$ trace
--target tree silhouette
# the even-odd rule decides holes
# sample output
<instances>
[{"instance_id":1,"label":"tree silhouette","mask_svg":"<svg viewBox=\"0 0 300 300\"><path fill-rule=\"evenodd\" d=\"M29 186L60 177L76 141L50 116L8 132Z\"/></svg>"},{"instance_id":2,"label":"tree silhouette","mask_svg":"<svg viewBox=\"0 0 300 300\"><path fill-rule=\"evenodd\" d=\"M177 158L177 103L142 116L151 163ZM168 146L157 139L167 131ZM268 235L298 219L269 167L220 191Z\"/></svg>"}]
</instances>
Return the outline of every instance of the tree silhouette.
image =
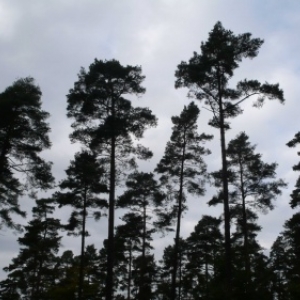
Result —
<instances>
[{"instance_id":1,"label":"tree silhouette","mask_svg":"<svg viewBox=\"0 0 300 300\"><path fill-rule=\"evenodd\" d=\"M261 154L255 152L255 146L251 145L249 141L249 137L243 132L234 139L229 142L226 152L228 169L229 193L230 197L229 201L232 210L231 217L236 217L240 229L243 236L243 246L245 277L245 295L249 294L253 288L248 287L251 281L249 239L249 232L248 230L251 226L248 221L252 216L253 220L257 218L251 210L255 210L266 211L274 208L273 203L277 196L281 194L281 189L286 187L286 183L281 179L275 180L277 164L273 163L269 164L262 161ZM222 194L218 198L214 198L208 203L212 205L223 202ZM216 172L212 174L218 182L222 181L222 172Z\"/></svg>"},{"instance_id":2,"label":"tree silhouette","mask_svg":"<svg viewBox=\"0 0 300 300\"><path fill-rule=\"evenodd\" d=\"M9 298L12 292L21 296L25 296L29 299L47 299L47 292L49 287L52 283L52 274L54 269L55 257L59 249L61 237L58 234L58 230L61 228L59 220L48 216L54 212L53 199L40 199L36 201L36 205L33 209L33 220L29 222L25 229L25 235L17 240L21 246L20 252L18 256L12 260L12 263L7 267L3 269L8 272L9 289L6 283L1 282L2 295L6 294Z\"/></svg>"},{"instance_id":3,"label":"tree silhouette","mask_svg":"<svg viewBox=\"0 0 300 300\"><path fill-rule=\"evenodd\" d=\"M54 268L54 273L52 285L49 288L48 294L51 300L52 299L62 300L67 299L76 299L76 295L78 291L78 263L76 266L75 259L74 255L72 250L65 250L61 256L56 257L56 262Z\"/></svg>"},{"instance_id":4,"label":"tree silhouette","mask_svg":"<svg viewBox=\"0 0 300 300\"><path fill-rule=\"evenodd\" d=\"M117 60L105 61L95 59L94 63L90 65L88 73L82 68L78 76L78 80L68 95L68 116L76 120L72 125L74 130L71 136L71 141L79 141L95 152L103 164L107 163L107 176L109 195L108 228L108 250L106 294L106 300L112 300L113 294L114 242L114 229L115 191L117 183L126 168L132 168L136 166L134 158L147 159L151 157L152 153L147 149L140 145L134 145L132 138L142 138L145 129L156 125L156 119L149 109L137 107L137 108L132 107L131 102L123 97L126 95L142 95L145 91L141 84L145 77L141 75L141 67L135 66L122 66Z\"/></svg>"},{"instance_id":5,"label":"tree silhouette","mask_svg":"<svg viewBox=\"0 0 300 300\"><path fill-rule=\"evenodd\" d=\"M203 185L206 172L206 164L204 163L203 156L211 153L200 144L212 139L212 136L204 134L199 135L197 132L197 120L200 112L197 106L192 102L187 107L185 106L180 116L172 117L173 131L170 140L167 144L164 155L155 170L157 173L162 174L160 179L162 184L166 186L171 200L176 203L172 205L170 213L168 211L161 215L164 224L166 220L172 221L172 216L176 217L176 229L172 280L171 299L175 300L176 296L176 281L178 262L180 232L182 213L186 207L185 206L186 199L185 194L188 193L195 195L204 195L204 190Z\"/></svg>"},{"instance_id":6,"label":"tree silhouette","mask_svg":"<svg viewBox=\"0 0 300 300\"><path fill-rule=\"evenodd\" d=\"M263 42L260 38L253 39L249 33L234 35L232 31L224 29L221 22L217 22L213 29L209 34L207 42L201 44L201 54L194 52L193 56L188 63L183 62L179 65L175 74L177 78L175 85L176 88L186 87L189 88L189 96L193 97L205 103L214 115L208 124L220 130L222 166L222 181L224 208L225 224L225 245L228 293L227 298L231 299L231 257L230 224L229 197L228 188L228 169L226 157L226 150L225 131L230 128L229 123L225 120L236 116L242 112L240 104L252 96L256 96L257 100L255 106L260 107L263 105L265 98L272 99L277 99L283 103L284 101L283 93L278 84L259 83L257 80L245 80L238 82L236 89L229 88L229 80L232 78L234 71L239 65L243 58L255 58Z\"/></svg>"},{"instance_id":7,"label":"tree silhouette","mask_svg":"<svg viewBox=\"0 0 300 300\"><path fill-rule=\"evenodd\" d=\"M219 218L215 218L207 215L204 215L195 227L194 230L186 240L186 247L187 263L185 267L184 278L184 291L186 296L192 298L200 297L204 299L213 299L213 295L217 295L219 289L215 287L219 285L218 279L220 271L220 262L223 253L222 244L223 237L219 228L221 221Z\"/></svg>"},{"instance_id":8,"label":"tree silhouette","mask_svg":"<svg viewBox=\"0 0 300 300\"><path fill-rule=\"evenodd\" d=\"M55 193L55 198L60 207L68 205L72 207L73 211L69 220L69 224L65 227L71 235L81 235L81 250L79 274L78 295L78 299L82 300L84 277L84 264L85 260L84 256L85 250L85 238L88 234L86 227L86 221L89 209L93 209L93 215L96 220L99 220L102 215L100 209L107 206L107 201L98 197L102 193L107 193L106 185L101 182L104 170L97 160L95 156L85 151L75 155L75 160L71 161L71 165L66 171L68 178L64 180L60 183L60 188L70 190L64 193L60 192ZM78 228L79 232L74 231Z\"/></svg>"},{"instance_id":9,"label":"tree silhouette","mask_svg":"<svg viewBox=\"0 0 300 300\"><path fill-rule=\"evenodd\" d=\"M150 241L152 240L152 235L157 229L149 224L152 218L152 213L159 209L164 198L164 194L160 190L160 188L152 173L136 172L129 175L126 182L127 190L118 198L117 205L118 207L129 208L131 212L135 217L135 227L141 229L135 236L141 239L141 255L136 261L136 263L139 267L140 272L138 275L138 280L139 286L138 288L137 299L145 300L151 298L151 285L149 284L149 277L147 274L149 263L152 264L151 254L149 256L149 249L151 249Z\"/></svg>"},{"instance_id":10,"label":"tree silhouette","mask_svg":"<svg viewBox=\"0 0 300 300\"><path fill-rule=\"evenodd\" d=\"M79 299L78 288L79 283L78 280L78 273L80 268L82 255L76 256L75 257L71 249L63 252L61 256L56 258L56 265L55 263L53 282L47 291L48 299L62 300L67 299ZM100 256L93 244L89 245L85 248L84 261L85 268L82 295L81 294L82 299L102 299L102 285L103 278L100 266Z\"/></svg>"},{"instance_id":11,"label":"tree silhouette","mask_svg":"<svg viewBox=\"0 0 300 300\"><path fill-rule=\"evenodd\" d=\"M284 230L279 236L273 245L271 254L273 269L275 274L274 289L274 293L277 299L281 299L294 300L299 299L300 295L299 276L300 278L300 213L298 212L285 222L284 226Z\"/></svg>"},{"instance_id":12,"label":"tree silhouette","mask_svg":"<svg viewBox=\"0 0 300 300\"><path fill-rule=\"evenodd\" d=\"M300 205L300 178L299 176L296 182L295 188L292 193L291 196L290 206L293 208L294 208ZM296 133L293 139L287 143L287 146L290 147L294 147L300 143L300 132L299 132L297 133ZM298 164L293 166L293 170L296 171L300 171L300 161ZM298 154L299 155L300 155L299 151Z\"/></svg>"},{"instance_id":13,"label":"tree silhouette","mask_svg":"<svg viewBox=\"0 0 300 300\"><path fill-rule=\"evenodd\" d=\"M288 288L287 280L289 265L288 260L289 262L289 255L287 255L286 251L289 247L289 243L286 240L281 234L277 238L273 244L271 248L270 257L271 263L271 267L273 272L272 285L273 285L272 290L275 299L284 300L288 299L288 291L287 286Z\"/></svg>"},{"instance_id":14,"label":"tree silhouette","mask_svg":"<svg viewBox=\"0 0 300 300\"><path fill-rule=\"evenodd\" d=\"M255 293L257 286L253 285L257 274L254 268L255 263L254 262L255 258L259 256L262 250L261 247L256 239L257 233L261 231L261 227L257 223L258 216L254 211L248 208L243 209L242 205L236 205L231 208L231 214L232 222L235 221L235 230L232 234L232 243L234 256L233 261L233 285L234 295L237 299L241 298L249 300L256 298ZM246 223L244 218L246 215Z\"/></svg>"},{"instance_id":15,"label":"tree silhouette","mask_svg":"<svg viewBox=\"0 0 300 300\"><path fill-rule=\"evenodd\" d=\"M39 155L42 150L50 148L51 144L48 135L50 130L49 125L45 122L49 114L41 109L41 92L39 87L35 83L33 78L29 77L17 80L2 93L0 95L0 191L1 207L0 212L1 224L16 229L20 229L12 220L10 214L15 213L22 216L26 215L20 208L18 202L18 197L22 195L25 190L31 187L45 189L52 187L54 180L51 174L51 164L42 159ZM25 184L19 179L25 174L26 180Z\"/></svg>"},{"instance_id":16,"label":"tree silhouette","mask_svg":"<svg viewBox=\"0 0 300 300\"><path fill-rule=\"evenodd\" d=\"M126 291L127 296L127 300L130 300L132 297L133 283L133 261L136 256L136 252L140 253L142 248L141 245L141 239L143 227L142 217L132 212L128 212L121 219L125 224L118 225L116 229L116 243L118 251L116 251L116 257L118 273L117 275L121 277L119 280L119 286L118 288L122 291Z\"/></svg>"}]
</instances>

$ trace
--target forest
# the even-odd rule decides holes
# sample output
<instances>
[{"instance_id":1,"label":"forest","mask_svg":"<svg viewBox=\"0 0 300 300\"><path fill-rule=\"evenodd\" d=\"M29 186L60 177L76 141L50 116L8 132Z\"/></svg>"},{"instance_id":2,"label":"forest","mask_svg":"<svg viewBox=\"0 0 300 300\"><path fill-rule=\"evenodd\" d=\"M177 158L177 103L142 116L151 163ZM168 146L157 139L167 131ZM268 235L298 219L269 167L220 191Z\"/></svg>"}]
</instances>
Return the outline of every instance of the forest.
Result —
<instances>
[{"instance_id":1,"label":"forest","mask_svg":"<svg viewBox=\"0 0 300 300\"><path fill-rule=\"evenodd\" d=\"M259 213L272 210L276 199L288 184L276 174L278 164L266 162L244 130L229 141L226 134L231 128L230 120L243 114L243 103L252 99L256 108L262 108L266 101L285 103L284 93L279 84L244 79L232 87L230 81L242 60L256 58L264 41L247 33L235 35L218 21L200 47L200 53L195 52L188 62L181 61L175 69L175 89L188 88L188 99L180 114L172 117L172 132L166 144L164 154L152 172L142 172L139 167L139 161L152 159L152 150L141 144L145 131L156 126L159 121L149 108L132 106L131 97L143 95L146 91L143 84L145 77L140 66L121 65L119 61L95 59L87 70L81 67L77 80L67 94L66 115L72 121L70 141L81 146L65 171L65 178L57 183L51 171L52 163L42 158L41 153L52 146L49 136L48 112L42 109L41 90L32 77L20 78L0 93L0 227L19 232L19 253L4 269L7 277L0 282L0 299L13 300L27 299L44 300L56 299L155 300L222 300L296 300L300 299L300 212L296 212L286 223L267 254L256 237L263 228L257 223ZM214 187L215 194L208 202L209 206L221 206L223 213L218 217L204 214L187 238L180 236L190 197L203 197L209 184ZM100 250L97 245L85 243L90 234L86 225L88 218L107 220L107 235ZM209 173L206 161L211 152L209 142L213 139L220 140L221 163L218 170ZM199 103L211 112L210 126L218 130L219 137L198 130ZM30 219L25 227L14 219L27 216L19 200L23 197L30 197L35 202ZM158 257L152 244L154 239L164 235L172 236L173 243L165 246L163 257ZM79 256L69 250L60 251L65 235L77 237L80 241ZM300 176L290 194L290 207L296 210L300 203ZM65 207L71 208L68 220L60 220L55 213ZM287 142L287 147L295 148L300 142L300 132L295 132L294 138ZM121 223L116 221L115 212L120 209L125 212ZM300 163L296 161L293 170L300 171ZM47 191L47 197L39 197L39 191Z\"/></svg>"}]
</instances>

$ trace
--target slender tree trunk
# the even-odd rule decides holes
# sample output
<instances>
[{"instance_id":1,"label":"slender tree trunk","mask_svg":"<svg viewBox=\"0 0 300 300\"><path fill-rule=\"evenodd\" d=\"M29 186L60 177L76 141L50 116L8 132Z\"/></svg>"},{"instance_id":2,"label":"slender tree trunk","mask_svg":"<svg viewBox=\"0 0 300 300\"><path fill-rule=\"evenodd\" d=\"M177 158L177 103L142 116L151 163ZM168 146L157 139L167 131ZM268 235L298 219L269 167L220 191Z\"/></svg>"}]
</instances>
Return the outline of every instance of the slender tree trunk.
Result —
<instances>
[{"instance_id":1,"label":"slender tree trunk","mask_svg":"<svg viewBox=\"0 0 300 300\"><path fill-rule=\"evenodd\" d=\"M206 280L205 285L205 291L206 297L208 300L208 287L209 275L208 260L208 254L206 250L205 255L205 282Z\"/></svg>"},{"instance_id":2,"label":"slender tree trunk","mask_svg":"<svg viewBox=\"0 0 300 300\"><path fill-rule=\"evenodd\" d=\"M29 297L30 299L34 299L37 293L37 284L35 284L35 286L34 284L30 290L29 287L27 287L26 294L30 296ZM35 269L33 277L34 276L35 276L34 280L37 281L38 273L38 268L39 262L37 258L36 257L35 255L33 262L34 267L35 266L37 265L36 269Z\"/></svg>"},{"instance_id":3,"label":"slender tree trunk","mask_svg":"<svg viewBox=\"0 0 300 300\"><path fill-rule=\"evenodd\" d=\"M183 191L183 175L185 156L185 141L184 139L182 158L181 162L180 179L180 184L178 200L178 205L177 224L174 251L173 268L172 275L171 296L171 300L176 300L176 282L178 263L179 244L180 234L181 219L182 211ZM184 138L185 140L185 135Z\"/></svg>"},{"instance_id":4,"label":"slender tree trunk","mask_svg":"<svg viewBox=\"0 0 300 300\"><path fill-rule=\"evenodd\" d=\"M242 202L242 218L244 241L244 258L245 270L246 278L245 291L245 295L248 295L250 291L249 292L250 274L250 259L249 254L248 233L247 221L246 206L246 200L245 202L246 197L245 193L243 177L243 170L242 163L243 162L239 161L240 167L240 182L241 186Z\"/></svg>"},{"instance_id":5,"label":"slender tree trunk","mask_svg":"<svg viewBox=\"0 0 300 300\"><path fill-rule=\"evenodd\" d=\"M215 242L214 244L213 242L213 278L215 281L216 277L216 257L217 255L215 250L216 246Z\"/></svg>"},{"instance_id":6,"label":"slender tree trunk","mask_svg":"<svg viewBox=\"0 0 300 300\"><path fill-rule=\"evenodd\" d=\"M43 260L41 259L40 258L39 263L37 278L36 285L34 296L35 299L39 299L40 298L41 282L41 273L43 265Z\"/></svg>"},{"instance_id":7,"label":"slender tree trunk","mask_svg":"<svg viewBox=\"0 0 300 300\"><path fill-rule=\"evenodd\" d=\"M114 126L115 118L115 99L112 99L112 125L111 132L112 136L111 141L110 169L109 197L109 204L108 227L108 242L107 265L106 289L106 300L113 300L113 274L115 250L114 243L114 227L115 193L115 175L116 171L115 160L115 152L116 142Z\"/></svg>"},{"instance_id":8,"label":"slender tree trunk","mask_svg":"<svg viewBox=\"0 0 300 300\"><path fill-rule=\"evenodd\" d=\"M182 250L180 247L179 256L179 282L178 295L179 300L181 300L181 293L182 277L182 251L180 250Z\"/></svg>"},{"instance_id":9,"label":"slender tree trunk","mask_svg":"<svg viewBox=\"0 0 300 300\"><path fill-rule=\"evenodd\" d=\"M143 260L145 260L146 252L146 223L147 219L146 210L145 200L144 198L143 211L143 237L142 254Z\"/></svg>"},{"instance_id":10,"label":"slender tree trunk","mask_svg":"<svg viewBox=\"0 0 300 300\"><path fill-rule=\"evenodd\" d=\"M225 244L225 250L226 270L226 274L227 288L226 286L227 295L226 300L230 300L232 292L232 279L231 246L230 223L229 195L228 186L228 168L226 156L225 128L224 113L222 99L222 95L221 80L219 75L218 77L218 98L219 113L220 139L221 145L222 167L222 178L223 190L224 210ZM218 71L219 74L219 68Z\"/></svg>"},{"instance_id":11,"label":"slender tree trunk","mask_svg":"<svg viewBox=\"0 0 300 300\"><path fill-rule=\"evenodd\" d=\"M78 295L78 299L81 300L83 299L83 293L84 265L84 260L85 240L85 235L86 219L86 215L87 195L87 191L85 188L84 195L84 204L83 208L82 225L81 244L81 248L80 265L79 276Z\"/></svg>"},{"instance_id":12,"label":"slender tree trunk","mask_svg":"<svg viewBox=\"0 0 300 300\"><path fill-rule=\"evenodd\" d=\"M40 260L39 258L38 264L39 264L38 268L36 284L34 295L34 299L38 299L40 298L41 288L41 278L42 274L43 262L44 262L42 258ZM41 256L43 257L43 252Z\"/></svg>"},{"instance_id":13,"label":"slender tree trunk","mask_svg":"<svg viewBox=\"0 0 300 300\"><path fill-rule=\"evenodd\" d=\"M42 270L44 262L44 248L42 248L41 251L41 257L39 260L39 265L37 277L36 288L36 299L38 299L40 298L41 288L41 284ZM42 240L45 241L48 232L47 219L47 214L45 211L44 216L44 220L45 226L43 234L43 236Z\"/></svg>"},{"instance_id":14,"label":"slender tree trunk","mask_svg":"<svg viewBox=\"0 0 300 300\"><path fill-rule=\"evenodd\" d=\"M131 298L131 281L132 265L132 243L130 239L129 250L129 262L128 279L128 283L127 296L127 300L130 300Z\"/></svg>"},{"instance_id":15,"label":"slender tree trunk","mask_svg":"<svg viewBox=\"0 0 300 300\"><path fill-rule=\"evenodd\" d=\"M146 300L145 297L147 298L151 296L147 294L145 283L145 277L146 257L146 229L147 231L146 224L147 219L146 208L145 200L144 198L143 209L143 224L142 243L142 257L141 264L140 283L138 295L138 299L145 300Z\"/></svg>"}]
</instances>

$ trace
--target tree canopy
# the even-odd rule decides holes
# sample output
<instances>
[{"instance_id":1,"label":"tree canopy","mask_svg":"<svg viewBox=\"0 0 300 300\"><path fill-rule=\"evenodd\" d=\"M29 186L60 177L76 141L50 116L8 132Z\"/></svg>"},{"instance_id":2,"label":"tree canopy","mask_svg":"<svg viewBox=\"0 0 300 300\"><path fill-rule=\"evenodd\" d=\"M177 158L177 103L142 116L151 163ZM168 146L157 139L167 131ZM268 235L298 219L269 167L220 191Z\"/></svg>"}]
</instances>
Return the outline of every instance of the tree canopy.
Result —
<instances>
[{"instance_id":1,"label":"tree canopy","mask_svg":"<svg viewBox=\"0 0 300 300\"><path fill-rule=\"evenodd\" d=\"M44 160L39 154L44 150L50 148L51 144L49 138L50 127L46 121L49 116L48 112L42 111L41 92L40 88L35 83L33 78L27 77L16 81L10 86L5 89L0 95L0 200L0 213L1 221L0 225L4 225L14 228L18 228L9 214L14 213L24 216L26 214L20 208L18 202L19 197L23 195L26 190L38 188L45 190L53 186L54 179L51 173L51 163Z\"/></svg>"}]
</instances>

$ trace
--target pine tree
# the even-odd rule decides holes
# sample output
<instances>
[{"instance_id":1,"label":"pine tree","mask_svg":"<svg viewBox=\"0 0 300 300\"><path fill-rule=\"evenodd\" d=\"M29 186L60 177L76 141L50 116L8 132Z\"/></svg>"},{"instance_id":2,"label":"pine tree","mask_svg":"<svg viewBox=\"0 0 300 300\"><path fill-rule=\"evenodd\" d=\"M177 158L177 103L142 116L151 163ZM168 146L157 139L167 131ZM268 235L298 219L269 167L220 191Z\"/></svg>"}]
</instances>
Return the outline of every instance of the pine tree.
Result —
<instances>
[{"instance_id":1,"label":"pine tree","mask_svg":"<svg viewBox=\"0 0 300 300\"><path fill-rule=\"evenodd\" d=\"M251 261L251 267L253 270L253 275L254 273L252 284L253 291L252 292L253 295L251 299L273 300L272 282L273 276L270 260L263 252L264 252L262 249L260 252L256 253Z\"/></svg>"},{"instance_id":2,"label":"pine tree","mask_svg":"<svg viewBox=\"0 0 300 300\"><path fill-rule=\"evenodd\" d=\"M39 87L35 83L33 78L29 77L17 80L2 93L0 95L0 197L1 201L0 214L1 221L0 226L4 225L16 229L20 229L13 221L10 214L15 213L24 217L25 213L19 208L18 199L24 192L27 188L40 188L44 190L52 187L54 180L51 174L51 163L45 161L39 155L44 149L48 149L51 145L48 134L50 130L49 126L45 121L50 115L41 109L41 92ZM26 176L26 182L20 180L20 174Z\"/></svg>"},{"instance_id":3,"label":"pine tree","mask_svg":"<svg viewBox=\"0 0 300 300\"><path fill-rule=\"evenodd\" d=\"M298 212L293 215L290 219L285 222L284 227L284 231L278 236L271 249L271 263L273 271L273 294L274 298L279 300L283 299L288 300L295 300L300 298L300 287L299 283L300 273L300 213Z\"/></svg>"},{"instance_id":4,"label":"pine tree","mask_svg":"<svg viewBox=\"0 0 300 300\"><path fill-rule=\"evenodd\" d=\"M49 287L47 295L49 300L54 300L79 299L78 290L79 283L78 280L78 274L81 267L81 261L82 255L75 256L71 250L67 250L62 253L62 255L56 258L56 263L54 269L53 284ZM94 245L89 245L85 248L84 257L84 263L85 269L83 281L82 298L91 300L102 299L103 294L102 287L104 277L103 276L100 264L100 255Z\"/></svg>"},{"instance_id":5,"label":"pine tree","mask_svg":"<svg viewBox=\"0 0 300 300\"><path fill-rule=\"evenodd\" d=\"M159 265L157 275L157 284L156 295L158 299L168 300L170 299L172 283L172 277L173 267L174 263L175 249L174 245L170 245L166 247L165 247L162 258L159 262ZM179 255L175 256L177 257L179 261L179 256ZM177 263L179 266L179 262Z\"/></svg>"},{"instance_id":6,"label":"pine tree","mask_svg":"<svg viewBox=\"0 0 300 300\"><path fill-rule=\"evenodd\" d=\"M143 225L142 216L136 214L132 212L128 212L121 219L125 224L118 225L116 229L116 247L119 251L116 251L116 267L117 265L116 275L120 279L118 280L119 286L114 288L119 288L122 292L125 291L126 295L126 299L130 300L133 295L134 286L133 281L134 280L133 275L134 272L133 267L133 262L137 255L141 253L142 249L142 239Z\"/></svg>"},{"instance_id":7,"label":"pine tree","mask_svg":"<svg viewBox=\"0 0 300 300\"><path fill-rule=\"evenodd\" d=\"M239 82L236 89L229 88L229 81L233 75L234 71L239 65L243 58L253 58L257 56L259 49L263 42L260 38L252 39L250 33L235 35L229 30L224 29L221 23L217 22L213 29L209 34L208 41L201 44L201 55L195 52L192 58L188 62L183 62L179 65L175 74L177 78L175 85L176 88L186 87L189 88L189 96L205 102L214 115L209 124L220 130L222 166L222 178L223 198L225 222L225 245L228 294L226 299L231 299L231 252L230 229L229 195L228 188L228 169L226 155L226 148L225 131L230 128L227 119L234 117L242 112L240 104L250 97L256 96L258 101L254 104L259 108L263 105L265 98L276 99L283 103L284 101L283 93L278 84L259 83L257 80L244 80Z\"/></svg>"},{"instance_id":8,"label":"pine tree","mask_svg":"<svg viewBox=\"0 0 300 300\"><path fill-rule=\"evenodd\" d=\"M204 215L195 227L194 230L186 240L186 247L187 263L185 267L184 278L185 283L184 288L186 296L195 299L198 297L202 299L213 299L219 290L215 287L219 285L220 262L223 253L222 244L223 237L220 231L221 220L210 216Z\"/></svg>"},{"instance_id":9,"label":"pine tree","mask_svg":"<svg viewBox=\"0 0 300 300\"><path fill-rule=\"evenodd\" d=\"M170 140L167 144L164 155L154 171L161 174L160 183L166 186L168 191L169 197L173 203L171 210L161 214L163 221L172 221L172 217L176 219L176 230L172 280L171 299L176 300L176 279L177 275L179 246L180 232L182 213L185 209L186 193L194 195L204 195L204 190L203 185L206 172L206 166L202 156L209 154L209 150L206 149L200 144L212 139L212 136L204 134L199 135L197 132L197 121L200 111L196 105L192 102L187 107L185 106L180 116L172 117L173 131Z\"/></svg>"},{"instance_id":10,"label":"pine tree","mask_svg":"<svg viewBox=\"0 0 300 300\"><path fill-rule=\"evenodd\" d=\"M300 213L298 212L292 216L289 220L285 222L284 227L283 236L286 242L287 246L285 250L286 260L288 269L287 273L288 285L288 291L290 300L294 300L299 299L300 295L300 286L299 282L300 274Z\"/></svg>"},{"instance_id":11,"label":"pine tree","mask_svg":"<svg viewBox=\"0 0 300 300\"><path fill-rule=\"evenodd\" d=\"M59 220L48 216L54 212L53 199L41 199L36 201L36 207L33 208L33 220L29 222L27 226L25 226L25 235L17 240L21 246L20 253L17 257L13 259L11 264L3 270L10 273L8 275L8 279L10 282L10 288L14 286L13 291L23 297L23 296L33 300L37 300L48 299L47 292L52 283L52 276L54 269L55 257L59 249L61 237L57 232L61 228ZM3 282L1 284L2 294L11 293L11 292Z\"/></svg>"},{"instance_id":12,"label":"pine tree","mask_svg":"<svg viewBox=\"0 0 300 300\"><path fill-rule=\"evenodd\" d=\"M99 197L100 194L107 192L106 186L101 181L104 171L101 165L97 161L95 156L85 151L75 154L75 160L71 161L71 165L66 171L68 178L64 180L60 183L60 188L70 190L64 193L62 192L55 193L55 197L60 207L68 205L72 207L73 211L69 220L69 224L65 227L71 235L81 235L81 250L79 274L78 295L78 299L81 300L83 292L84 272L84 264L85 260L84 256L85 250L85 237L88 236L88 232L86 228L86 223L89 210L93 210L93 215L96 220L99 220L101 216L101 208L107 207L107 201Z\"/></svg>"},{"instance_id":13,"label":"pine tree","mask_svg":"<svg viewBox=\"0 0 300 300\"><path fill-rule=\"evenodd\" d=\"M52 284L49 288L48 293L50 299L60 300L71 299L76 299L76 296L78 296L78 280L79 260L76 261L73 252L70 250L65 250L61 256L56 257L55 264L53 272L53 279Z\"/></svg>"},{"instance_id":14,"label":"pine tree","mask_svg":"<svg viewBox=\"0 0 300 300\"><path fill-rule=\"evenodd\" d=\"M286 300L290 298L288 298L287 281L288 272L289 267L287 251L285 251L289 248L289 244L281 234L277 238L273 244L271 248L270 257L271 263L271 267L273 272L272 285L272 291L274 299L282 300Z\"/></svg>"},{"instance_id":15,"label":"pine tree","mask_svg":"<svg viewBox=\"0 0 300 300\"><path fill-rule=\"evenodd\" d=\"M273 163L269 164L262 161L261 154L255 152L255 146L251 145L249 141L249 137L243 132L234 139L229 142L228 147L226 151L227 157L228 172L229 192L230 197L229 202L231 206L231 218L236 218L239 230L243 238L243 249L245 277L245 296L250 297L250 290L254 290L249 285L251 281L250 260L250 235L249 230L254 231L255 223L249 222L252 217L252 221L258 218L252 210L256 210L265 212L269 209L273 209L273 202L277 196L281 194L281 189L286 187L286 183L281 179L275 180L277 164ZM222 195L218 198L215 198L208 203L211 205L223 202ZM219 183L222 179L222 172L216 172L212 174ZM256 230L261 230L257 228Z\"/></svg>"},{"instance_id":16,"label":"pine tree","mask_svg":"<svg viewBox=\"0 0 300 300\"><path fill-rule=\"evenodd\" d=\"M74 118L75 122L71 126L75 129L71 135L71 141L78 141L94 151L102 162L107 164L108 185L109 195L108 228L108 250L106 294L106 300L112 300L113 296L113 277L114 257L115 253L114 246L114 231L115 191L117 183L126 168L132 168L136 166L134 157L145 159L151 158L152 154L149 150L140 145L134 145L131 137L142 138L145 129L156 125L156 119L149 109L137 107L137 108L132 107L131 102L123 97L126 95L142 95L145 91L141 84L145 77L141 75L141 67L135 66L122 66L117 60L105 61L95 59L94 63L90 65L88 73L82 68L78 76L78 80L68 95L68 117Z\"/></svg>"},{"instance_id":17,"label":"pine tree","mask_svg":"<svg viewBox=\"0 0 300 300\"><path fill-rule=\"evenodd\" d=\"M257 223L258 216L254 211L248 208L243 209L242 205L235 205L231 210L232 224L235 220L235 230L232 234L232 243L234 256L233 261L233 293L237 299L241 298L249 300L256 298L255 293L256 286L254 284L254 280L258 274L255 274L254 263L255 258L260 255L262 249L257 240L256 241L257 233L261 231L261 227ZM247 217L245 223L244 219L245 214ZM245 232L247 232L246 239L246 243L245 240Z\"/></svg>"},{"instance_id":18,"label":"pine tree","mask_svg":"<svg viewBox=\"0 0 300 300\"><path fill-rule=\"evenodd\" d=\"M159 209L164 198L164 196L160 190L159 186L152 173L135 172L135 173L129 175L128 179L126 182L127 190L118 199L117 206L123 208L129 208L131 213L135 216L135 227L141 230L135 234L140 239L141 247L140 257L136 259L136 263L139 267L140 273L137 275L139 284L137 295L137 299L151 299L151 284L147 284L149 281L149 277L146 272L153 263L152 257L149 253L149 249L152 249L150 242L152 239L151 235L156 231L156 228L150 225L152 217L151 218L152 213Z\"/></svg>"},{"instance_id":19,"label":"pine tree","mask_svg":"<svg viewBox=\"0 0 300 300\"><path fill-rule=\"evenodd\" d=\"M293 208L300 206L300 176L299 176L296 182L295 188L292 193L291 196L290 206ZM287 143L287 146L290 147L294 147L300 143L300 132L299 132L297 133L296 133L293 139ZM293 166L293 170L296 171L300 171L300 161L298 164ZM300 152L298 152L299 157L300 156Z\"/></svg>"}]
</instances>

